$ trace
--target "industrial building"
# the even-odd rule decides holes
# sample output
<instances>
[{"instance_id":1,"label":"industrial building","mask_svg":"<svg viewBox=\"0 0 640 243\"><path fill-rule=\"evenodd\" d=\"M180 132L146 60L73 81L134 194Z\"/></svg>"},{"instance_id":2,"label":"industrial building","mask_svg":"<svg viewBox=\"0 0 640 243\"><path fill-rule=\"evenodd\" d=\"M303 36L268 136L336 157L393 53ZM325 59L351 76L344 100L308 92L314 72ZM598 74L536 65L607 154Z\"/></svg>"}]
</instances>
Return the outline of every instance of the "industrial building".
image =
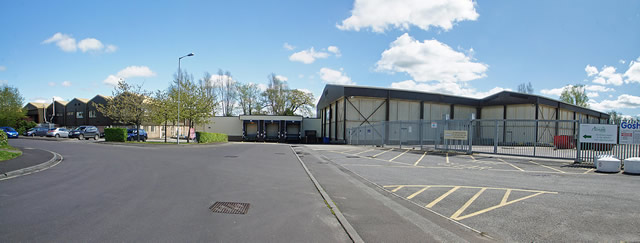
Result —
<instances>
[{"instance_id":1,"label":"industrial building","mask_svg":"<svg viewBox=\"0 0 640 243\"><path fill-rule=\"evenodd\" d=\"M449 119L468 120L473 119L494 120L579 120L584 123L608 123L609 115L598 111L577 106L541 96L508 91L504 91L479 99L434 93L395 89L359 86L339 85L326 85L317 105L317 115L321 120L320 136L325 138L334 143L346 143L348 139L348 129L354 127L373 124L386 121L417 121L442 120ZM556 134L565 134L562 130L575 130L575 127L560 127L554 125L550 129ZM504 126L505 131L500 133L509 134L508 127Z\"/></svg>"}]
</instances>

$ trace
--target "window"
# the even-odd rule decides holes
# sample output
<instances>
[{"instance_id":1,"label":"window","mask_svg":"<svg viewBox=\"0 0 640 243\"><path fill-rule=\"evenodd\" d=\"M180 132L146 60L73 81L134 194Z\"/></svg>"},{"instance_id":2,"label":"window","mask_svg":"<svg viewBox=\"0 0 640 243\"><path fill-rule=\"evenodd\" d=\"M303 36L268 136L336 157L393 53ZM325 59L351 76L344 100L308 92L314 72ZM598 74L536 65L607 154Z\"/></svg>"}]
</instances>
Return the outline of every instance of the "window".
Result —
<instances>
[{"instance_id":1,"label":"window","mask_svg":"<svg viewBox=\"0 0 640 243\"><path fill-rule=\"evenodd\" d=\"M96 111L95 110L91 110L90 112L89 110L89 118L96 118Z\"/></svg>"},{"instance_id":2,"label":"window","mask_svg":"<svg viewBox=\"0 0 640 243\"><path fill-rule=\"evenodd\" d=\"M73 116L74 114L74 112L67 112L68 117L69 116Z\"/></svg>"},{"instance_id":3,"label":"window","mask_svg":"<svg viewBox=\"0 0 640 243\"><path fill-rule=\"evenodd\" d=\"M155 126L151 126L150 129L151 132L154 132L155 130Z\"/></svg>"},{"instance_id":4,"label":"window","mask_svg":"<svg viewBox=\"0 0 640 243\"><path fill-rule=\"evenodd\" d=\"M83 113L84 112L76 112L76 118L84 118Z\"/></svg>"}]
</instances>

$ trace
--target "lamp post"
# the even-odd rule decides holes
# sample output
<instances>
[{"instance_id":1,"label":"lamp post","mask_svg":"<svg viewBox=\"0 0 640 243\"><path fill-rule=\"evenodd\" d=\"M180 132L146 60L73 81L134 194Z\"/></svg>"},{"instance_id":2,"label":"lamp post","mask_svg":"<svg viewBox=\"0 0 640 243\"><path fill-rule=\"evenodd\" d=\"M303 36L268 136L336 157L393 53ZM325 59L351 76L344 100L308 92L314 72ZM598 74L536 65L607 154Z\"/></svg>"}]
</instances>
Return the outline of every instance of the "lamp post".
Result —
<instances>
[{"instance_id":1,"label":"lamp post","mask_svg":"<svg viewBox=\"0 0 640 243\"><path fill-rule=\"evenodd\" d=\"M179 141L180 131L180 107L181 87L181 59L185 57L194 56L194 53L190 53L186 55L185 56L179 57L179 71L178 90L178 106L177 121L178 119L177 126L178 124L177 131L177 144L179 144L180 140Z\"/></svg>"}]
</instances>

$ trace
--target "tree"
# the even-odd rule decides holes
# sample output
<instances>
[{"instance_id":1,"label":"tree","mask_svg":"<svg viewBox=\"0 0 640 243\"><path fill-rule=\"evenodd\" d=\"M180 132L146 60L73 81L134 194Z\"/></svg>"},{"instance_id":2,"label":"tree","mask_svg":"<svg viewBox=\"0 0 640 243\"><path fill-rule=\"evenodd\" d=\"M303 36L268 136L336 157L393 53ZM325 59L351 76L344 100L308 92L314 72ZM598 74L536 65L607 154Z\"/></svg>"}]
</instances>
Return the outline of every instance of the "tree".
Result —
<instances>
[{"instance_id":1,"label":"tree","mask_svg":"<svg viewBox=\"0 0 640 243\"><path fill-rule=\"evenodd\" d=\"M0 126L7 126L16 127L19 121L26 117L26 112L22 108L22 104L24 103L24 99L19 92L18 89L7 85L0 86Z\"/></svg>"},{"instance_id":2,"label":"tree","mask_svg":"<svg viewBox=\"0 0 640 243\"><path fill-rule=\"evenodd\" d=\"M176 121L176 114L177 102L170 97L168 91L161 90L157 90L154 94L153 100L151 98L150 109L150 117L151 121L157 124L161 124L164 123L164 132L165 144L167 141L167 123L170 121Z\"/></svg>"},{"instance_id":3,"label":"tree","mask_svg":"<svg viewBox=\"0 0 640 243\"><path fill-rule=\"evenodd\" d=\"M202 79L199 80L200 87L204 90L205 94L210 97L216 102L217 98L216 92L216 88L213 82L211 74L209 72L205 72ZM211 114L215 114L215 110L211 110Z\"/></svg>"},{"instance_id":4,"label":"tree","mask_svg":"<svg viewBox=\"0 0 640 243\"><path fill-rule=\"evenodd\" d=\"M308 115L312 114L312 110L315 106L314 101L314 97L312 93L308 93L297 89L287 90L286 95L287 93L286 102L285 115L294 115L298 110L304 115Z\"/></svg>"},{"instance_id":5,"label":"tree","mask_svg":"<svg viewBox=\"0 0 640 243\"><path fill-rule=\"evenodd\" d=\"M182 76L182 80L180 83L180 92L178 93L178 83L177 78L174 83L170 88L169 95L174 101L180 95L180 118L188 120L188 124L189 128L187 138L187 142L190 142L191 129L194 124L203 123L208 118L214 115L215 107L216 105L215 96L209 94L205 86L197 85L193 80L193 76L189 74L185 71Z\"/></svg>"},{"instance_id":6,"label":"tree","mask_svg":"<svg viewBox=\"0 0 640 243\"><path fill-rule=\"evenodd\" d=\"M532 85L529 81L528 84L522 83L518 85L518 92L522 93L533 94L534 90Z\"/></svg>"},{"instance_id":7,"label":"tree","mask_svg":"<svg viewBox=\"0 0 640 243\"><path fill-rule=\"evenodd\" d=\"M260 91L257 85L253 83L248 83L246 84L238 84L236 88L237 92L237 99L238 103L242 109L243 115L251 115L255 112L257 108L261 109L262 108L260 96Z\"/></svg>"},{"instance_id":8,"label":"tree","mask_svg":"<svg viewBox=\"0 0 640 243\"><path fill-rule=\"evenodd\" d=\"M262 95L267 103L266 104L270 111L271 115L282 115L285 113L287 98L287 92L288 88L285 82L277 78L275 73L273 73L268 76L269 81L267 89L263 93Z\"/></svg>"},{"instance_id":9,"label":"tree","mask_svg":"<svg viewBox=\"0 0 640 243\"><path fill-rule=\"evenodd\" d=\"M112 93L114 97L108 100L106 105L102 104L94 104L94 105L98 111L115 122L125 125L135 125L137 135L135 140L139 141L139 130L142 123L149 120L150 102L149 98L150 92L142 89L142 86L138 85L131 85L122 80L120 80Z\"/></svg>"},{"instance_id":10,"label":"tree","mask_svg":"<svg viewBox=\"0 0 640 243\"><path fill-rule=\"evenodd\" d=\"M235 104L236 94L235 86L236 88L235 82L232 77L229 71L223 72L220 68L218 72L217 83L217 87L221 102L222 112L223 116L232 116Z\"/></svg>"},{"instance_id":11,"label":"tree","mask_svg":"<svg viewBox=\"0 0 640 243\"><path fill-rule=\"evenodd\" d=\"M571 85L569 86L564 88L561 94L560 99L561 101L583 107L587 108L589 107L588 102L589 99L586 93L586 91L584 85Z\"/></svg>"}]
</instances>

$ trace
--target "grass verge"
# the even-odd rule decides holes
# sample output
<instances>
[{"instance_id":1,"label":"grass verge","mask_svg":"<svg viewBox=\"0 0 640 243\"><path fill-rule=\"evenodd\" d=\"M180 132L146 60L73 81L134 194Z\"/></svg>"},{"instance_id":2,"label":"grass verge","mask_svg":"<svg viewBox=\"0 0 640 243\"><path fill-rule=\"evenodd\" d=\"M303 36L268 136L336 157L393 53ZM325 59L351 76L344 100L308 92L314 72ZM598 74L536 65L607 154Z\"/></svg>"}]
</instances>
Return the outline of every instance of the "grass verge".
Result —
<instances>
[{"instance_id":1,"label":"grass verge","mask_svg":"<svg viewBox=\"0 0 640 243\"><path fill-rule=\"evenodd\" d=\"M3 161L12 159L17 157L21 155L23 153L19 152L1 151L0 152L0 161Z\"/></svg>"}]
</instances>

